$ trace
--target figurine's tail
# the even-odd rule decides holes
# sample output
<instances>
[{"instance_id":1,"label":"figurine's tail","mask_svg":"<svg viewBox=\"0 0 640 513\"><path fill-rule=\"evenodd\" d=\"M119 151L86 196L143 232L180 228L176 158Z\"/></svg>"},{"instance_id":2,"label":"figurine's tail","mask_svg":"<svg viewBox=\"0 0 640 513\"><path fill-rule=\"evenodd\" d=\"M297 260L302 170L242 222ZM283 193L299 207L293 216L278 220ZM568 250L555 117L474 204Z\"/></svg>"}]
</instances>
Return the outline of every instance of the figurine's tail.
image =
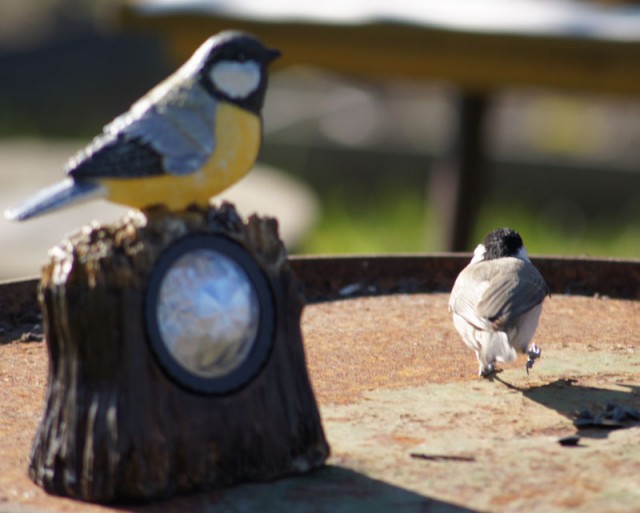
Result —
<instances>
[{"instance_id":1,"label":"figurine's tail","mask_svg":"<svg viewBox=\"0 0 640 513\"><path fill-rule=\"evenodd\" d=\"M74 203L78 203L91 199L99 197L104 197L106 193L105 189L98 183L82 181L78 181L68 178L52 186L42 190L31 197L19 206L6 210L4 214L7 219L14 221L21 221L53 211Z\"/></svg>"}]
</instances>

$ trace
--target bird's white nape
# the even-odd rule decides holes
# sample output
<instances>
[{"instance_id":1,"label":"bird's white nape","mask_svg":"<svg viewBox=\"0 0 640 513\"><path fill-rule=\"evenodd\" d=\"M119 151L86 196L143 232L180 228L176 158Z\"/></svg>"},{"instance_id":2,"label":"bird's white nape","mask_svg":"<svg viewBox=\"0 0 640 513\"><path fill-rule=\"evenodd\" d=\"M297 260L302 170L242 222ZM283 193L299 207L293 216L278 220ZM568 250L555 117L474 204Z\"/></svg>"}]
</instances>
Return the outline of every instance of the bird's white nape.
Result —
<instances>
[{"instance_id":1,"label":"bird's white nape","mask_svg":"<svg viewBox=\"0 0 640 513\"><path fill-rule=\"evenodd\" d=\"M480 262L484 260L484 256L486 252L486 247L482 244L478 244L474 251L472 260L471 260L470 264L474 264Z\"/></svg>"},{"instance_id":2,"label":"bird's white nape","mask_svg":"<svg viewBox=\"0 0 640 513\"><path fill-rule=\"evenodd\" d=\"M254 61L250 60L245 62L229 61L221 61L213 65L209 75L212 82L216 88L229 97L233 99L242 99L247 97L255 91L259 86L261 78L261 71L259 65Z\"/></svg>"},{"instance_id":3,"label":"bird's white nape","mask_svg":"<svg viewBox=\"0 0 640 513\"><path fill-rule=\"evenodd\" d=\"M515 256L515 257L527 262L531 262L528 256L528 254L524 246L521 246L518 250Z\"/></svg>"}]
</instances>

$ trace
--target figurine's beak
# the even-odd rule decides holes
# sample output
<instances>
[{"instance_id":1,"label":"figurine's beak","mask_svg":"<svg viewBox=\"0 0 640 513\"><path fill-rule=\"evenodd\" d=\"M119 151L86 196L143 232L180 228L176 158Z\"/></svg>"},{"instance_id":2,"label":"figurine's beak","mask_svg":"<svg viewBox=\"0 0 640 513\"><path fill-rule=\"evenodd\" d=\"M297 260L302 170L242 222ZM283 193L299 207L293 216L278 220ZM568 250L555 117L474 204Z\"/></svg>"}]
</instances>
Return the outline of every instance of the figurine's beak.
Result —
<instances>
[{"instance_id":1,"label":"figurine's beak","mask_svg":"<svg viewBox=\"0 0 640 513\"><path fill-rule=\"evenodd\" d=\"M266 63L270 63L281 56L282 54L279 50L275 49L266 49L264 58Z\"/></svg>"}]
</instances>

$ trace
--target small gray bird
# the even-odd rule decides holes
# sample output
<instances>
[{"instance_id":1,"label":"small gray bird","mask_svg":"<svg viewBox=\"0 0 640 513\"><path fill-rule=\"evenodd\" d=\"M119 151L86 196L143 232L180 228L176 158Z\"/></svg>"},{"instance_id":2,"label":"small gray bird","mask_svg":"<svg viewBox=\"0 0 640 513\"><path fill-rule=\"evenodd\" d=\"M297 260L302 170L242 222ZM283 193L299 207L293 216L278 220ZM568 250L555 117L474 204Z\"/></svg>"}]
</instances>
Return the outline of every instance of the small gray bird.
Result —
<instances>
[{"instance_id":1,"label":"small gray bird","mask_svg":"<svg viewBox=\"0 0 640 513\"><path fill-rule=\"evenodd\" d=\"M528 353L527 373L541 353L535 344L529 345L537 328L542 309L542 304L549 290L542 276L529 259L520 235L511 228L501 228L490 232L476 248L471 262L461 271L454 284L449 301L449 310L452 314L454 326L466 344L475 351L479 362L479 376L487 377L495 371L495 362L507 362L516 360L517 352Z\"/></svg>"}]
</instances>

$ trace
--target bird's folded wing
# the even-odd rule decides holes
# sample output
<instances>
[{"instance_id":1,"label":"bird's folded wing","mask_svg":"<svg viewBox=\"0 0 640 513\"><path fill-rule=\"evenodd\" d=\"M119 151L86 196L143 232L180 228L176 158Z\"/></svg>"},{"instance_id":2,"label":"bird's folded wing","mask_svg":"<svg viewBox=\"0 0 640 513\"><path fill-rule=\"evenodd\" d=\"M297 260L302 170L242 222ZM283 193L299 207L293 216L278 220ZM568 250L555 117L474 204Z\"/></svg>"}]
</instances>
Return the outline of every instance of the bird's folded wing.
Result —
<instances>
[{"instance_id":1,"label":"bird's folded wing","mask_svg":"<svg viewBox=\"0 0 640 513\"><path fill-rule=\"evenodd\" d=\"M491 280L477 305L477 313L483 318L491 322L495 329L509 324L518 317L542 302L548 293L548 288L543 278L536 268L530 262L525 262L511 257L508 262L504 261L498 271Z\"/></svg>"},{"instance_id":2,"label":"bird's folded wing","mask_svg":"<svg viewBox=\"0 0 640 513\"><path fill-rule=\"evenodd\" d=\"M470 324L481 330L489 330L492 326L491 322L477 313L477 305L490 283L489 278L481 271L484 269L476 267L480 264L473 264L462 271L457 278L452 290L449 301L449 310L463 318Z\"/></svg>"},{"instance_id":3,"label":"bird's folded wing","mask_svg":"<svg viewBox=\"0 0 640 513\"><path fill-rule=\"evenodd\" d=\"M103 134L95 138L93 142L69 161L67 168L68 174L75 179L90 178L137 178L167 174L186 175L199 169L208 159L215 149L214 123L217 100L195 82L163 91L163 95L159 99L157 94L149 94L141 99L127 112L118 117L105 127Z\"/></svg>"}]
</instances>

